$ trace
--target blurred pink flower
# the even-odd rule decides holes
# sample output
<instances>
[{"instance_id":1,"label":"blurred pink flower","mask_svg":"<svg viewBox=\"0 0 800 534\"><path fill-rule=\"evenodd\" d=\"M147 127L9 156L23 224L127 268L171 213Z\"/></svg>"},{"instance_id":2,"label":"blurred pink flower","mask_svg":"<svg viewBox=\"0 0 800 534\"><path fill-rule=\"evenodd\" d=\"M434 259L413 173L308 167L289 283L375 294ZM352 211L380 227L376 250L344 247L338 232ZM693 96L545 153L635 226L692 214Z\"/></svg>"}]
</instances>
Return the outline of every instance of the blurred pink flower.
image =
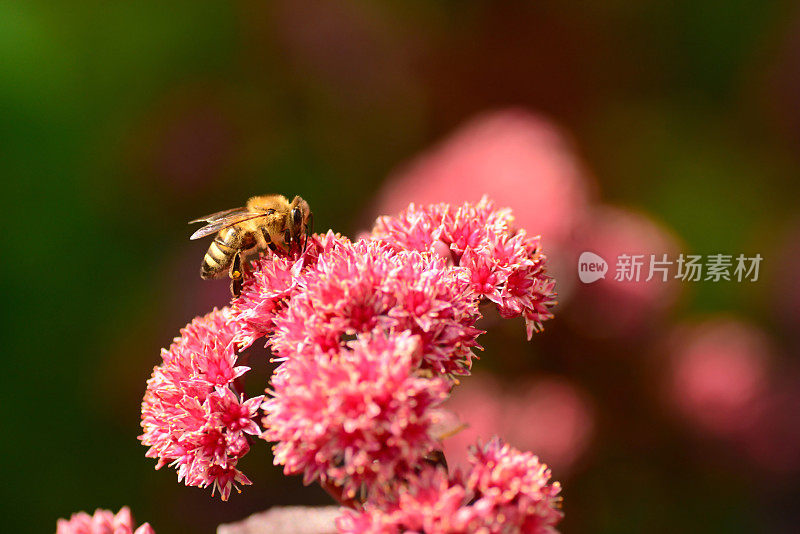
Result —
<instances>
[{"instance_id":1,"label":"blurred pink flower","mask_svg":"<svg viewBox=\"0 0 800 534\"><path fill-rule=\"evenodd\" d=\"M727 318L716 318L697 324L678 327L669 338L671 372L668 376L667 392L670 403L675 407L680 415L693 425L713 434L735 436L752 425L757 414L756 408L768 389L768 369L771 357L770 343L766 335L753 325L737 319Z\"/></svg>"},{"instance_id":2,"label":"blurred pink flower","mask_svg":"<svg viewBox=\"0 0 800 534\"><path fill-rule=\"evenodd\" d=\"M593 430L593 419L592 410L586 395L573 384L563 379L555 378L543 378L517 385L502 385L484 375L478 375L463 380L443 407L455 414L465 428L444 440L444 451L449 465L457 467L465 465L467 445L479 441L485 442L495 435L502 436L505 442L524 450L533 450L559 473L561 478L587 449Z\"/></svg>"},{"instance_id":3,"label":"blurred pink flower","mask_svg":"<svg viewBox=\"0 0 800 534\"><path fill-rule=\"evenodd\" d=\"M236 467L237 461L249 451L249 445L245 434L257 435L261 432L253 419L264 396L255 397L246 401L242 395L236 395L231 388L236 380L250 368L236 365L237 359L232 341L237 329L228 307L195 319L183 329L168 350L162 350L163 363L153 369L142 404L142 434L139 439L149 448L146 457L158 458L157 469L169 464L178 467L178 479L191 486L213 486L213 491L218 490L223 500L227 499L235 483L246 484L251 483Z\"/></svg>"},{"instance_id":4,"label":"blurred pink flower","mask_svg":"<svg viewBox=\"0 0 800 534\"><path fill-rule=\"evenodd\" d=\"M757 418L753 424L745 429L742 439L745 451L756 464L765 472L781 475L796 475L800 470L800 382L797 375L797 369L793 369L788 375L781 377L765 396L756 403Z\"/></svg>"},{"instance_id":5,"label":"blurred pink flower","mask_svg":"<svg viewBox=\"0 0 800 534\"><path fill-rule=\"evenodd\" d=\"M264 404L264 439L278 442L274 447L275 463L284 465L285 474L303 473L306 485L316 479L342 487L346 498L353 498L362 487L381 487L417 467L438 443L431 430L437 419L437 407L445 398L451 385L444 377L423 378L415 374L421 362L420 339L406 332L389 336L377 330L372 335L361 334L344 349L334 354L313 348L281 365L272 378L272 396Z\"/></svg>"},{"instance_id":6,"label":"blurred pink flower","mask_svg":"<svg viewBox=\"0 0 800 534\"><path fill-rule=\"evenodd\" d=\"M454 388L443 406L455 419L444 432L443 449L449 468L464 468L467 464L470 445L479 442L487 442L497 434L508 438L502 415L507 402L505 397L510 393L505 389L501 388L499 383L485 374L479 374L460 381L458 387Z\"/></svg>"},{"instance_id":7,"label":"blurred pink flower","mask_svg":"<svg viewBox=\"0 0 800 534\"><path fill-rule=\"evenodd\" d=\"M379 195L374 210L375 214L394 214L405 208L408 203L425 204L444 202L457 204L468 201L474 202L486 195L503 205L510 206L515 212L517 225L542 236L551 254L569 240L584 216L589 196L586 173L563 133L545 119L521 109L513 108L479 115L463 126L437 147L414 160L389 178Z\"/></svg>"},{"instance_id":8,"label":"blurred pink flower","mask_svg":"<svg viewBox=\"0 0 800 534\"><path fill-rule=\"evenodd\" d=\"M593 430L593 417L591 407L585 394L575 385L566 380L553 377L539 379L516 388L515 393L512 397L506 397L506 405L503 415L504 431L501 435L510 443L521 449L534 451L560 472L568 470L586 450Z\"/></svg>"},{"instance_id":9,"label":"blurred pink flower","mask_svg":"<svg viewBox=\"0 0 800 534\"><path fill-rule=\"evenodd\" d=\"M603 206L594 210L575 245L574 257L569 261L577 270L579 254L586 251L596 253L608 263L608 271L604 278L590 284L579 284L565 313L572 321L576 328L590 335L600 337L622 337L640 334L659 321L680 295L681 283L675 279L677 265L666 266L669 270L666 281L658 270L654 270L652 278L648 282L651 256L655 256L655 261L662 261L665 253L668 261L675 261L681 249L678 239L667 229L643 214L609 206ZM632 280L624 279L616 280L619 255L642 255L638 281L634 275Z\"/></svg>"},{"instance_id":10,"label":"blurred pink flower","mask_svg":"<svg viewBox=\"0 0 800 534\"><path fill-rule=\"evenodd\" d=\"M280 506L254 514L243 520L218 526L215 534L336 534L335 520L340 514L340 506Z\"/></svg>"},{"instance_id":11,"label":"blurred pink flower","mask_svg":"<svg viewBox=\"0 0 800 534\"><path fill-rule=\"evenodd\" d=\"M149 523L145 523L134 530L131 513L128 507L124 507L116 514L107 510L97 509L91 517L83 511L72 515L69 520L61 519L57 520L57 534L156 534Z\"/></svg>"},{"instance_id":12,"label":"blurred pink flower","mask_svg":"<svg viewBox=\"0 0 800 534\"><path fill-rule=\"evenodd\" d=\"M473 451L470 456L470 466L466 473L457 472L449 477L443 469L428 465L417 474L413 475L393 494L385 494L366 502L363 511L346 510L336 522L340 532L351 534L386 533L425 533L429 534L475 532L500 533L511 532L534 533L552 533L563 516L561 510L560 486L558 482L549 483L550 473L546 465L540 463L534 455L516 450L498 440L493 440L485 447Z\"/></svg>"}]
</instances>

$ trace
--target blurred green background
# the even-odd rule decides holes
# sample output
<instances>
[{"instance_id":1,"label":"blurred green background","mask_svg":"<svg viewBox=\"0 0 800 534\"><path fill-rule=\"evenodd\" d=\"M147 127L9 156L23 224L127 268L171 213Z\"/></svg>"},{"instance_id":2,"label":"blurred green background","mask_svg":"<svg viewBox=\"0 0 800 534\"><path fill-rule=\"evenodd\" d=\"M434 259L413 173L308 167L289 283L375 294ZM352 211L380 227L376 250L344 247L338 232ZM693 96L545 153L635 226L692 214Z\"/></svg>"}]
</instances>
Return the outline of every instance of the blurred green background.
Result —
<instances>
[{"instance_id":1,"label":"blurred green background","mask_svg":"<svg viewBox=\"0 0 800 534\"><path fill-rule=\"evenodd\" d=\"M323 492L279 473L262 442L240 464L255 484L224 504L204 490L177 485L174 470L156 471L136 438L144 383L163 348L191 317L227 303L227 284L202 283L196 275L207 243L190 242L188 220L205 213L240 205L249 195L270 192L303 195L314 209L317 231L331 228L351 236L368 225L371 202L389 172L479 112L514 105L545 115L568 132L606 201L642 209L678 233L687 252L761 252L766 273L759 285L695 284L676 314L733 312L762 327L780 348L777 369L793 369L798 352L796 301L785 315L773 303L797 277L792 271L785 280L769 274L797 225L800 166L800 7L796 2L722 1L495 2L483 1L280 2L0 2L0 167L2 173L4 348L2 395L3 531L54 532L56 519L80 510L130 506L139 521L149 521L158 532L213 532L217 525L278 504L329 502ZM661 429L646 441L648 454L634 458L614 435L619 408L642 400L607 400L616 380L639 383L643 377L615 359L605 371L603 387L591 386L601 365L594 359L579 376L601 414L590 458L565 481L565 532L791 532L797 527L800 486L793 471L767 475L734 459L718 460L719 443ZM558 364L559 340L572 337L556 316L539 342L553 352L548 371L565 374L581 364ZM625 346L582 340L568 351L615 351Z\"/></svg>"}]
</instances>

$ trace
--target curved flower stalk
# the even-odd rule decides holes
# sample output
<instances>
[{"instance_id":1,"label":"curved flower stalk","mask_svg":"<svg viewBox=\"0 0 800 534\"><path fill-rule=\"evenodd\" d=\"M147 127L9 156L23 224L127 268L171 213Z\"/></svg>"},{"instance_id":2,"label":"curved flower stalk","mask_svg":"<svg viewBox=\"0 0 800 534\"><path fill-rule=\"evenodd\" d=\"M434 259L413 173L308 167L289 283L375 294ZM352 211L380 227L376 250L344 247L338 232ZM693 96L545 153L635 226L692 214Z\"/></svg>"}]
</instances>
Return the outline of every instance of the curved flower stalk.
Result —
<instances>
[{"instance_id":1,"label":"curved flower stalk","mask_svg":"<svg viewBox=\"0 0 800 534\"><path fill-rule=\"evenodd\" d=\"M92 516L84 512L80 512L72 515L69 520L61 519L57 520L57 534L106 534L110 533L119 534L156 534L149 523L145 523L134 530L134 524L129 507L124 507L116 514L107 510L97 509Z\"/></svg>"},{"instance_id":2,"label":"curved flower stalk","mask_svg":"<svg viewBox=\"0 0 800 534\"><path fill-rule=\"evenodd\" d=\"M562 518L559 482L550 483L550 470L530 453L521 452L495 439L483 448L474 448L470 457L469 470L463 474L459 472L449 475L440 467L428 466L418 473L409 477L404 485L392 494L380 496L366 503L362 511L347 510L336 520L339 531L348 534L369 534L418 533L435 534L473 532L501 533L510 532L545 534L555 532L554 527Z\"/></svg>"},{"instance_id":3,"label":"curved flower stalk","mask_svg":"<svg viewBox=\"0 0 800 534\"><path fill-rule=\"evenodd\" d=\"M194 320L162 355L165 361L154 369L142 407L143 444L150 446L147 456L158 458L157 468L170 463L178 468L179 479L189 485L214 486L226 500L234 483L250 483L235 466L249 448L247 433L274 442L274 460L288 474L303 474L306 484L316 480L345 503L366 499L364 516L350 516L342 525L355 525L403 505L408 494L430 507L442 507L442 521L460 521L465 528L492 528L485 514L503 517L520 525L551 525L560 514L554 509L558 485L546 485L550 472L531 455L491 444L465 477L438 470L431 458L441 451L440 432L447 419L440 406L458 382L454 377L470 373L478 336L479 304L491 300L503 317L524 317L529 337L541 327L555 301L554 282L546 273L538 239L513 228L509 210L498 210L486 199L475 205L410 207L397 218L381 217L371 234L355 242L332 232L311 237L304 252L264 254L253 263L241 293L229 307ZM275 361L282 362L273 374L266 402L259 396L248 400L235 387L246 367L236 366L236 352L264 337ZM511 466L481 478L479 462L492 471L502 462ZM253 419L260 404L263 411L263 433Z\"/></svg>"}]
</instances>

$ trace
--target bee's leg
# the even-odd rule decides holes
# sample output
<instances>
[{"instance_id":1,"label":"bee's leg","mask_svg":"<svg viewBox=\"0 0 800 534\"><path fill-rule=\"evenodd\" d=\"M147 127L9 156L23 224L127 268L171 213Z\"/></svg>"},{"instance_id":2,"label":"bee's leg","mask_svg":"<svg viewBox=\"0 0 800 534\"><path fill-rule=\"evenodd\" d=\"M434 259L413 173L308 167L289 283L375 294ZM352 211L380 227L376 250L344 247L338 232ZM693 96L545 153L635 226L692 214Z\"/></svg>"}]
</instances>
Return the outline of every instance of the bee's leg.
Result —
<instances>
[{"instance_id":1,"label":"bee's leg","mask_svg":"<svg viewBox=\"0 0 800 534\"><path fill-rule=\"evenodd\" d=\"M241 252L237 252L234 256L229 271L229 276L231 280L231 284L230 286L231 292L234 297L238 297L241 293L244 280L242 268Z\"/></svg>"},{"instance_id":2,"label":"bee's leg","mask_svg":"<svg viewBox=\"0 0 800 534\"><path fill-rule=\"evenodd\" d=\"M292 237L291 231L289 229L285 229L283 235L284 245L287 251L291 251L291 247Z\"/></svg>"},{"instance_id":3,"label":"bee's leg","mask_svg":"<svg viewBox=\"0 0 800 534\"><path fill-rule=\"evenodd\" d=\"M263 226L260 230L254 231L252 234L255 248L260 252L266 249L268 245L269 241L269 236L266 232Z\"/></svg>"},{"instance_id":4,"label":"bee's leg","mask_svg":"<svg viewBox=\"0 0 800 534\"><path fill-rule=\"evenodd\" d=\"M309 236L313 234L313 213L309 213L308 222L305 228L305 232L303 246L303 251L307 250L306 249L307 243Z\"/></svg>"},{"instance_id":5,"label":"bee's leg","mask_svg":"<svg viewBox=\"0 0 800 534\"><path fill-rule=\"evenodd\" d=\"M276 247L272 241L270 236L266 228L262 227L260 232L257 236L258 246L259 250L265 250L268 248L273 251L275 251Z\"/></svg>"},{"instance_id":6,"label":"bee's leg","mask_svg":"<svg viewBox=\"0 0 800 534\"><path fill-rule=\"evenodd\" d=\"M251 263L257 255L258 250L257 247L260 246L259 234L255 232L248 232L243 234L238 251L240 269L242 276L246 276L248 271L252 269Z\"/></svg>"}]
</instances>

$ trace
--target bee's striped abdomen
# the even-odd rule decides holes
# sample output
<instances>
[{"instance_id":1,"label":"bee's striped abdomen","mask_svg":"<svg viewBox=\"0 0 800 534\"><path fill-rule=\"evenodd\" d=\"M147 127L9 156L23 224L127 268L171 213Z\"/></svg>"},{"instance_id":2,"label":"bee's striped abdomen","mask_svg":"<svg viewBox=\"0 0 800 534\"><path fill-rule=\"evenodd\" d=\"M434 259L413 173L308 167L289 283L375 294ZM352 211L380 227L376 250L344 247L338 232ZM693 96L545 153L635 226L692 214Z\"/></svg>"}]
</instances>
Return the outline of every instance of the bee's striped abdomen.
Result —
<instances>
[{"instance_id":1,"label":"bee's striped abdomen","mask_svg":"<svg viewBox=\"0 0 800 534\"><path fill-rule=\"evenodd\" d=\"M238 233L236 229L232 227L222 230L217 234L204 257L201 269L201 278L215 278L228 269L233 258L237 252L236 242L238 237Z\"/></svg>"}]
</instances>

